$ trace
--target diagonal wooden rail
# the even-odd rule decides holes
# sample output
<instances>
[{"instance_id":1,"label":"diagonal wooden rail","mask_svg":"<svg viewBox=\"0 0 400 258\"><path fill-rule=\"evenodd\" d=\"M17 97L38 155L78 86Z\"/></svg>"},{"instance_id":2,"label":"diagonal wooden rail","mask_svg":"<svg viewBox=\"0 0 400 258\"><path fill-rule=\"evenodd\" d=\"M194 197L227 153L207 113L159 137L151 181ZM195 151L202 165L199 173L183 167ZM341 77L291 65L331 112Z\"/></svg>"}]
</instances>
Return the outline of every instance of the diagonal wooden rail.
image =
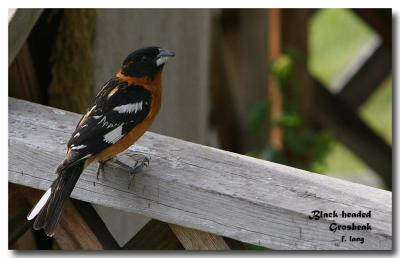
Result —
<instances>
[{"instance_id":1,"label":"diagonal wooden rail","mask_svg":"<svg viewBox=\"0 0 400 258\"><path fill-rule=\"evenodd\" d=\"M373 188L285 166L152 133L146 133L137 144L119 158L128 163L137 151L151 156L150 167L135 177L134 186L127 190L127 172L111 164L98 181L95 174L96 166L91 166L84 172L72 194L73 198L151 217L166 222L225 236L233 239L274 249L305 249L312 250L353 249L358 250L371 249L388 250L392 249L392 196L391 192ZM9 182L40 189L46 189L55 178L54 170L65 154L65 146L75 125L79 119L79 115L25 101L9 98ZM314 210L321 210L327 212L371 212L371 218L350 218L334 217L310 221L309 217ZM371 230L346 230L333 232L328 229L333 222L339 225L362 225L367 223L371 224ZM364 239L364 243L348 241L350 236ZM342 235L348 240L342 242Z\"/></svg>"}]
</instances>

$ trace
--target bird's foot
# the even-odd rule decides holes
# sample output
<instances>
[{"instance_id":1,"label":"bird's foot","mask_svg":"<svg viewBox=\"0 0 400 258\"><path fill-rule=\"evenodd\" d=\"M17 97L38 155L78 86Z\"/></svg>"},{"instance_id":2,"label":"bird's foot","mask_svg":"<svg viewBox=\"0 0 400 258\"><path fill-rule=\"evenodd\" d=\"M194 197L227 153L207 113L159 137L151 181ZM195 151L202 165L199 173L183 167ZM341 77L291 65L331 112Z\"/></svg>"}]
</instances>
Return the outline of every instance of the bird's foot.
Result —
<instances>
[{"instance_id":1,"label":"bird's foot","mask_svg":"<svg viewBox=\"0 0 400 258\"><path fill-rule=\"evenodd\" d=\"M113 156L112 158L110 158L104 161L99 161L98 160L99 164L97 171L97 174L96 177L98 181L99 179L100 172L102 175L104 171L104 168L106 164L107 163L115 159Z\"/></svg>"},{"instance_id":2,"label":"bird's foot","mask_svg":"<svg viewBox=\"0 0 400 258\"><path fill-rule=\"evenodd\" d=\"M127 169L129 171L128 182L128 189L129 189L131 185L135 175L139 172L143 170L144 167L148 167L150 163L150 158L146 157L147 156L142 156L140 159L135 161L135 165L132 167L118 160L114 160L116 161L114 162L123 168Z\"/></svg>"}]
</instances>

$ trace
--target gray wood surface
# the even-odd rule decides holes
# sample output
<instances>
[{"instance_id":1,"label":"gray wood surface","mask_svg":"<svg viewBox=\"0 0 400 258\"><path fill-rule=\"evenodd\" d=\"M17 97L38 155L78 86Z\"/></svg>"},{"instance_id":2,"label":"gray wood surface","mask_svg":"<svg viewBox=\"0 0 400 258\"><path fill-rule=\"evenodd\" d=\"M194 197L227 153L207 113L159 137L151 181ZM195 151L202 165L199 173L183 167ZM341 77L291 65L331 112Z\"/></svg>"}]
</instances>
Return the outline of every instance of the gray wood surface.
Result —
<instances>
[{"instance_id":1,"label":"gray wood surface","mask_svg":"<svg viewBox=\"0 0 400 258\"><path fill-rule=\"evenodd\" d=\"M8 26L9 32L8 43L9 47L8 56L8 64L10 65L13 60L17 54L24 41L25 41L34 25L39 17L43 10L41 9L27 9L22 8L18 9L9 9Z\"/></svg>"},{"instance_id":2,"label":"gray wood surface","mask_svg":"<svg viewBox=\"0 0 400 258\"><path fill-rule=\"evenodd\" d=\"M150 167L136 176L131 189L127 188L127 172L111 164L97 182L95 172L97 166L91 166L83 173L72 194L73 198L151 217L162 221L200 230L275 249L324 249L392 249L392 196L390 192L316 174L301 170L160 135L148 132L119 159L125 162L132 162L134 151L144 153L151 157ZM54 170L65 154L66 144L79 118L76 114L23 101L9 98L9 181L15 183L45 190L55 178ZM327 218L313 221L308 218L313 210L345 212L371 211L372 218ZM334 233L328 230L331 223L360 225L369 222L373 230L363 231L343 231ZM340 241L342 236L364 237L364 243Z\"/></svg>"}]
</instances>

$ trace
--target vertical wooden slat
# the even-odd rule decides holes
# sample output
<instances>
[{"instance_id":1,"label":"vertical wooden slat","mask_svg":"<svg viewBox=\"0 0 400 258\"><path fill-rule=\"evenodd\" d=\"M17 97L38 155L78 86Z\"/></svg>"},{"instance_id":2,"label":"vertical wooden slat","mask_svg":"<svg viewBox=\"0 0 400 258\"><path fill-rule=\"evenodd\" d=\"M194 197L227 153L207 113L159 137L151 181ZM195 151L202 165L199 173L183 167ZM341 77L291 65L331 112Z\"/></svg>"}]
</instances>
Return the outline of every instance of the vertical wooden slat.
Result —
<instances>
[{"instance_id":1,"label":"vertical wooden slat","mask_svg":"<svg viewBox=\"0 0 400 258\"><path fill-rule=\"evenodd\" d=\"M275 60L282 54L281 43L281 9L269 9L268 16L268 33L269 37L268 58L271 62ZM268 81L269 95L269 100L271 104L270 117L272 121L278 119L282 112L282 98L280 90L276 80L273 76L269 70L268 73L269 74ZM273 125L270 132L270 144L273 148L278 150L282 150L283 146L283 133L281 128L277 125Z\"/></svg>"}]
</instances>

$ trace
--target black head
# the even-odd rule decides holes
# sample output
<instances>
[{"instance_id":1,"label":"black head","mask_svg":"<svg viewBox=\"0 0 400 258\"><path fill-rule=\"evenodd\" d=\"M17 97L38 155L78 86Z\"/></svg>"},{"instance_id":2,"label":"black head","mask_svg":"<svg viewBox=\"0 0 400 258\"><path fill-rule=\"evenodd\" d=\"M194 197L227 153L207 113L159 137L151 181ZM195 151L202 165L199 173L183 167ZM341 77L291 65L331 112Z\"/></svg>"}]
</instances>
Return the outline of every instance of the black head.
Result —
<instances>
[{"instance_id":1,"label":"black head","mask_svg":"<svg viewBox=\"0 0 400 258\"><path fill-rule=\"evenodd\" d=\"M121 73L127 76L140 77L152 77L163 68L164 64L167 62L168 58L172 57L176 54L171 51L163 49L159 47L145 47L135 51L128 55L124 61L122 66Z\"/></svg>"}]
</instances>

